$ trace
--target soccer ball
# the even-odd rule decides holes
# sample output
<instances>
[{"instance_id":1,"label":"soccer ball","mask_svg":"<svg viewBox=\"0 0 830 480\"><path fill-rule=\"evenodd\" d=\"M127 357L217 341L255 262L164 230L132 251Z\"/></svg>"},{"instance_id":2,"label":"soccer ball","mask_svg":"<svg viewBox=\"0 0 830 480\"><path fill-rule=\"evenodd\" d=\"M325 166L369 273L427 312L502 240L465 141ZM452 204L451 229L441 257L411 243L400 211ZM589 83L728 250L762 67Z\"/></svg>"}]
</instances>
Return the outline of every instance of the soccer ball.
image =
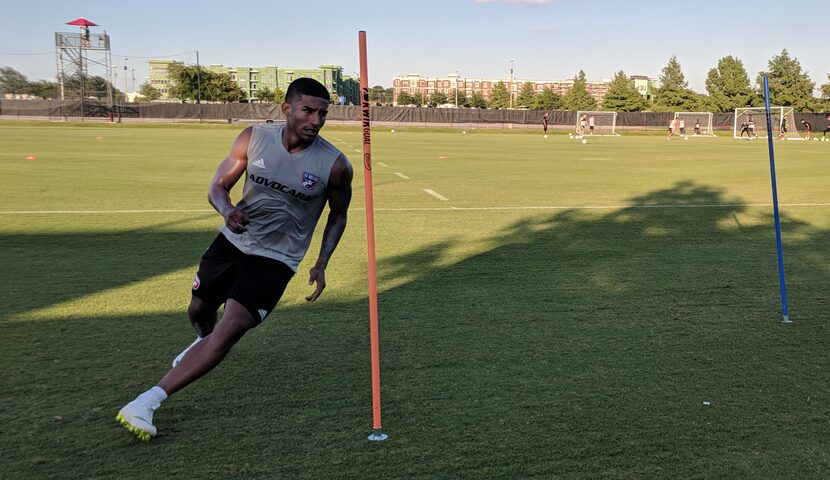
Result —
<instances>
[{"instance_id":1,"label":"soccer ball","mask_svg":"<svg viewBox=\"0 0 830 480\"><path fill-rule=\"evenodd\" d=\"M573 134L569 133L569 139L573 139Z\"/></svg>"},{"instance_id":2,"label":"soccer ball","mask_svg":"<svg viewBox=\"0 0 830 480\"><path fill-rule=\"evenodd\" d=\"M466 131L462 131L462 134L466 135Z\"/></svg>"},{"instance_id":3,"label":"soccer ball","mask_svg":"<svg viewBox=\"0 0 830 480\"><path fill-rule=\"evenodd\" d=\"M587 144L588 142L588 140L583 138L582 141L583 144Z\"/></svg>"},{"instance_id":4,"label":"soccer ball","mask_svg":"<svg viewBox=\"0 0 830 480\"><path fill-rule=\"evenodd\" d=\"M394 128L393 130L392 128L391 133L393 133L394 135L395 131Z\"/></svg>"},{"instance_id":5,"label":"soccer ball","mask_svg":"<svg viewBox=\"0 0 830 480\"><path fill-rule=\"evenodd\" d=\"M548 137L548 136L546 133L543 138L547 139Z\"/></svg>"},{"instance_id":6,"label":"soccer ball","mask_svg":"<svg viewBox=\"0 0 830 480\"><path fill-rule=\"evenodd\" d=\"M687 141L688 139L688 137L684 137L684 140Z\"/></svg>"}]
</instances>

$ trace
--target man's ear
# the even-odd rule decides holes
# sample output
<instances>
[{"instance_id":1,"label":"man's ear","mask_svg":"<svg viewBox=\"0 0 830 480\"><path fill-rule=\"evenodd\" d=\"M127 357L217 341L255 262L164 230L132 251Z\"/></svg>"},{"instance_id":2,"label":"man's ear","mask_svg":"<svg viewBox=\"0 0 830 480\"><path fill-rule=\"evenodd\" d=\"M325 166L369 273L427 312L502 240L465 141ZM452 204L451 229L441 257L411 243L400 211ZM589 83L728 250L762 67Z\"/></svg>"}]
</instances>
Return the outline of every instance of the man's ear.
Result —
<instances>
[{"instance_id":1,"label":"man's ear","mask_svg":"<svg viewBox=\"0 0 830 480\"><path fill-rule=\"evenodd\" d=\"M291 105L287 102L283 102L281 105L281 110L284 116L287 116L291 108Z\"/></svg>"}]
</instances>

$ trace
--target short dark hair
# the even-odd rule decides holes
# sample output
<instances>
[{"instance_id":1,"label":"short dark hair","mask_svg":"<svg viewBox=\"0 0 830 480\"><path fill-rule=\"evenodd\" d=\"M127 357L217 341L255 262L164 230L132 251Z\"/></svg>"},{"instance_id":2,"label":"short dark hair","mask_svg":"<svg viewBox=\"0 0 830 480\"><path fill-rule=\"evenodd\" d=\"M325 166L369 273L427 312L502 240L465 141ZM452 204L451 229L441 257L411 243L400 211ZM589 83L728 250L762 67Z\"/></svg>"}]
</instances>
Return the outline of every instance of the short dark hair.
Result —
<instances>
[{"instance_id":1,"label":"short dark hair","mask_svg":"<svg viewBox=\"0 0 830 480\"><path fill-rule=\"evenodd\" d=\"M303 77L292 81L287 90L285 97L285 101L289 103L300 98L303 95L313 96L330 101L330 94L327 88L318 81L311 78Z\"/></svg>"}]
</instances>

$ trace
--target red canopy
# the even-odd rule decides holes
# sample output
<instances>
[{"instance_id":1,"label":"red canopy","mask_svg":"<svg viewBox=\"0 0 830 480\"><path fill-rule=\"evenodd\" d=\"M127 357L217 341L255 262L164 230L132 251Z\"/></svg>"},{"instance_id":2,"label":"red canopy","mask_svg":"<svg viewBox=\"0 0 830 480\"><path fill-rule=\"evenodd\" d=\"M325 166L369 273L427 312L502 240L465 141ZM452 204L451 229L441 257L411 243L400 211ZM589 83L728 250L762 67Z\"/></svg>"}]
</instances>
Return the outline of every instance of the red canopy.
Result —
<instances>
[{"instance_id":1,"label":"red canopy","mask_svg":"<svg viewBox=\"0 0 830 480\"><path fill-rule=\"evenodd\" d=\"M98 25L82 17L79 18L70 22L67 22L67 25L86 26L98 26Z\"/></svg>"}]
</instances>

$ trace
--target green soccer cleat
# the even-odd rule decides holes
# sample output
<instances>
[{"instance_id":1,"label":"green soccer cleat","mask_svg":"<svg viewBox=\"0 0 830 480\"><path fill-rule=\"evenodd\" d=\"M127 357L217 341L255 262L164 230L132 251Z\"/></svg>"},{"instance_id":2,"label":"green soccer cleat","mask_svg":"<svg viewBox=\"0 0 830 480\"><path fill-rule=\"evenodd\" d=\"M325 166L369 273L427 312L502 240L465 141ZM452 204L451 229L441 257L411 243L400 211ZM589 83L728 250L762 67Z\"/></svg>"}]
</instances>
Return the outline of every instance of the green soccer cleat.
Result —
<instances>
[{"instance_id":1,"label":"green soccer cleat","mask_svg":"<svg viewBox=\"0 0 830 480\"><path fill-rule=\"evenodd\" d=\"M157 428L152 424L153 418L153 410L143 402L137 399L132 401L122 408L115 419L128 430L134 434L141 440L148 441L157 434Z\"/></svg>"}]
</instances>

